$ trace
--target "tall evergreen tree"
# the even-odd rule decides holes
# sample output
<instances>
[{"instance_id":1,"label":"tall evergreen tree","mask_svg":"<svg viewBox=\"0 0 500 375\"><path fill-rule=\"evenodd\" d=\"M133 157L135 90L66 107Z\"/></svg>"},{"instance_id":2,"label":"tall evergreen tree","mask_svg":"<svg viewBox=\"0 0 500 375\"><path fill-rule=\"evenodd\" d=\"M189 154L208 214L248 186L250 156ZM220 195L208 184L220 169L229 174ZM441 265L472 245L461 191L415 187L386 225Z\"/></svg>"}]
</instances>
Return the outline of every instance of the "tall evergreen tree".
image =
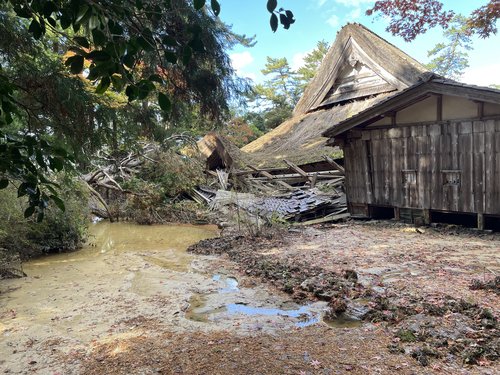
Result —
<instances>
[{"instance_id":1,"label":"tall evergreen tree","mask_svg":"<svg viewBox=\"0 0 500 375\"><path fill-rule=\"evenodd\" d=\"M445 42L438 43L433 49L428 52L428 57L434 57L427 65L427 68L439 74L452 79L459 79L463 74L465 69L469 66L468 61L468 51L472 50L472 43L468 28L467 19L460 15L455 16L448 29L444 33Z\"/></svg>"},{"instance_id":2,"label":"tall evergreen tree","mask_svg":"<svg viewBox=\"0 0 500 375\"><path fill-rule=\"evenodd\" d=\"M301 90L303 91L308 84L314 77L326 54L330 46L329 43L324 40L320 40L322 41L317 42L315 49L308 53L304 58L304 64L297 71Z\"/></svg>"}]
</instances>

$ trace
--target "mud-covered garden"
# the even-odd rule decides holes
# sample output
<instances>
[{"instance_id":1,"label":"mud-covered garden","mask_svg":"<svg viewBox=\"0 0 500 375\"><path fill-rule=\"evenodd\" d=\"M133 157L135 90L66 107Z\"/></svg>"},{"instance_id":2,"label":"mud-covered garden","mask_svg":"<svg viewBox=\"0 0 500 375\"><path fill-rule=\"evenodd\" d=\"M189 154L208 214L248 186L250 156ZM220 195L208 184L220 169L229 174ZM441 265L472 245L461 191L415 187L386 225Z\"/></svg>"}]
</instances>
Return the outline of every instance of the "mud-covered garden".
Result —
<instances>
[{"instance_id":1,"label":"mud-covered garden","mask_svg":"<svg viewBox=\"0 0 500 375\"><path fill-rule=\"evenodd\" d=\"M495 39L500 12L497 0L482 0L479 5L447 0L313 1L262 0L257 2L206 0L129 1L87 0L0 0L0 374L108 375L179 374L193 375L474 374L500 374L500 92Z\"/></svg>"},{"instance_id":2,"label":"mud-covered garden","mask_svg":"<svg viewBox=\"0 0 500 375\"><path fill-rule=\"evenodd\" d=\"M349 222L334 225L299 230L271 229L254 238L231 232L219 238L216 226L138 226L131 224L93 224L93 238L87 247L75 253L55 255L33 260L24 265L27 278L2 281L2 367L9 373L81 373L85 374L174 373L307 373L405 373L494 374L498 369L498 332L499 280L498 235L480 233L453 226L424 229L392 222Z\"/></svg>"}]
</instances>

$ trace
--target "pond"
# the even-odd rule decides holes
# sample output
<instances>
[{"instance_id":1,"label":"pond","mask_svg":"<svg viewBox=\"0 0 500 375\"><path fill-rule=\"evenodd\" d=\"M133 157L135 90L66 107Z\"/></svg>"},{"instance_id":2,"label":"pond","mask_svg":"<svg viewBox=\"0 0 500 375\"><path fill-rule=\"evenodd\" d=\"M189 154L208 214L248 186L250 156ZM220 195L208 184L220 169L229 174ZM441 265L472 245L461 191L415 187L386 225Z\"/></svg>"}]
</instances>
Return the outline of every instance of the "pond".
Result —
<instances>
[{"instance_id":1,"label":"pond","mask_svg":"<svg viewBox=\"0 0 500 375\"><path fill-rule=\"evenodd\" d=\"M326 303L318 302L302 306L290 301L289 297L260 284L250 287L242 287L229 262L219 258L187 254L186 247L203 239L219 236L216 226L171 225L141 226L128 223L100 223L91 225L89 243L79 251L40 257L24 264L24 271L28 276L22 279L0 280L0 359L0 366L5 365L14 370L27 356L41 362L44 342L64 342L64 347L88 351L89 343L139 335L154 324L162 329L177 332L199 330L235 330L247 332L274 331L323 324L322 316Z\"/></svg>"}]
</instances>

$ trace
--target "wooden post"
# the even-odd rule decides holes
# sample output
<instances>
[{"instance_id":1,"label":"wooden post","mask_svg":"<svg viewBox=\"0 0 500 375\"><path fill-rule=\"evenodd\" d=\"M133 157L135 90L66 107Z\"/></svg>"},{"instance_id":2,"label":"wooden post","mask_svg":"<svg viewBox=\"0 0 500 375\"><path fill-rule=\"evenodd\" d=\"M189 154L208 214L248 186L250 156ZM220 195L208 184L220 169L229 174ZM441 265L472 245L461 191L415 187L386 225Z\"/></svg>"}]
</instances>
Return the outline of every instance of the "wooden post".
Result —
<instances>
[{"instance_id":1,"label":"wooden post","mask_svg":"<svg viewBox=\"0 0 500 375\"><path fill-rule=\"evenodd\" d=\"M400 221L400 208L398 207L394 207L394 216L395 220Z\"/></svg>"},{"instance_id":2,"label":"wooden post","mask_svg":"<svg viewBox=\"0 0 500 375\"><path fill-rule=\"evenodd\" d=\"M424 223L425 225L429 225L431 222L431 217L430 210L428 209L423 209L423 213Z\"/></svg>"},{"instance_id":3,"label":"wooden post","mask_svg":"<svg viewBox=\"0 0 500 375\"><path fill-rule=\"evenodd\" d=\"M480 213L478 213L477 216L477 226L479 230L484 230L484 214Z\"/></svg>"},{"instance_id":4,"label":"wooden post","mask_svg":"<svg viewBox=\"0 0 500 375\"><path fill-rule=\"evenodd\" d=\"M484 102L480 101L478 103L477 101L478 109L478 118L481 119L484 117Z\"/></svg>"},{"instance_id":5,"label":"wooden post","mask_svg":"<svg viewBox=\"0 0 500 375\"><path fill-rule=\"evenodd\" d=\"M442 95L436 95L437 99L437 106L436 120L438 121L442 121L443 107L443 99Z\"/></svg>"}]
</instances>

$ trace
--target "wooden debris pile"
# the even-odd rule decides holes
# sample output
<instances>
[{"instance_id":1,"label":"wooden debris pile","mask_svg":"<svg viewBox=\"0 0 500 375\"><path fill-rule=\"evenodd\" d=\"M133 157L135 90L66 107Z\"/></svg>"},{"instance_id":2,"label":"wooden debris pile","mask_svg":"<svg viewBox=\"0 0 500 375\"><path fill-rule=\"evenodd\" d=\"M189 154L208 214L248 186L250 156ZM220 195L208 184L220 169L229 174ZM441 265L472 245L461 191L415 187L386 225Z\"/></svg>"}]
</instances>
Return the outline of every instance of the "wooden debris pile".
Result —
<instances>
[{"instance_id":1,"label":"wooden debris pile","mask_svg":"<svg viewBox=\"0 0 500 375\"><path fill-rule=\"evenodd\" d=\"M213 192L206 188L196 189L198 195L205 197L211 210L217 210L223 207L232 205L242 209L254 216L258 216L270 221L274 220L278 220L308 224L315 224L330 221L339 220L348 217L345 195L332 196L323 194L317 189L298 190L276 197L257 196L251 193L240 193L232 191L220 190Z\"/></svg>"},{"instance_id":2,"label":"wooden debris pile","mask_svg":"<svg viewBox=\"0 0 500 375\"><path fill-rule=\"evenodd\" d=\"M159 150L159 145L155 144L146 143L141 145L141 152L130 152L126 155L115 157L103 152L96 155L94 167L96 168L91 172L81 176L81 180L86 183L91 194L91 198L89 203L92 213L100 217L114 220L114 216L109 207L107 201L112 197L116 197L122 195L141 195L141 193L133 192L123 188L123 182L129 180L137 173L147 160L155 162L150 156Z\"/></svg>"},{"instance_id":3,"label":"wooden debris pile","mask_svg":"<svg viewBox=\"0 0 500 375\"><path fill-rule=\"evenodd\" d=\"M283 160L284 166L280 169L267 170L254 167L256 166L248 165L249 170L232 172L231 177L241 185L247 186L250 190L262 193L266 195L272 195L276 192L291 191L308 188L318 188L322 191L327 192L332 192L335 196L343 191L344 178L345 169L331 158L325 155L325 163L319 168L310 166L308 171L287 160Z\"/></svg>"},{"instance_id":4,"label":"wooden debris pile","mask_svg":"<svg viewBox=\"0 0 500 375\"><path fill-rule=\"evenodd\" d=\"M283 169L265 170L249 165L249 170L241 171L227 171L219 170L206 172L217 181L218 188L200 187L192 192L191 196L200 203L207 203L211 209L219 209L224 206L233 205L238 207L253 215L270 220L274 219L307 224L315 224L343 219L349 217L343 188L344 178L344 168L329 157L325 157L326 164L330 169L307 171L285 159Z\"/></svg>"}]
</instances>

